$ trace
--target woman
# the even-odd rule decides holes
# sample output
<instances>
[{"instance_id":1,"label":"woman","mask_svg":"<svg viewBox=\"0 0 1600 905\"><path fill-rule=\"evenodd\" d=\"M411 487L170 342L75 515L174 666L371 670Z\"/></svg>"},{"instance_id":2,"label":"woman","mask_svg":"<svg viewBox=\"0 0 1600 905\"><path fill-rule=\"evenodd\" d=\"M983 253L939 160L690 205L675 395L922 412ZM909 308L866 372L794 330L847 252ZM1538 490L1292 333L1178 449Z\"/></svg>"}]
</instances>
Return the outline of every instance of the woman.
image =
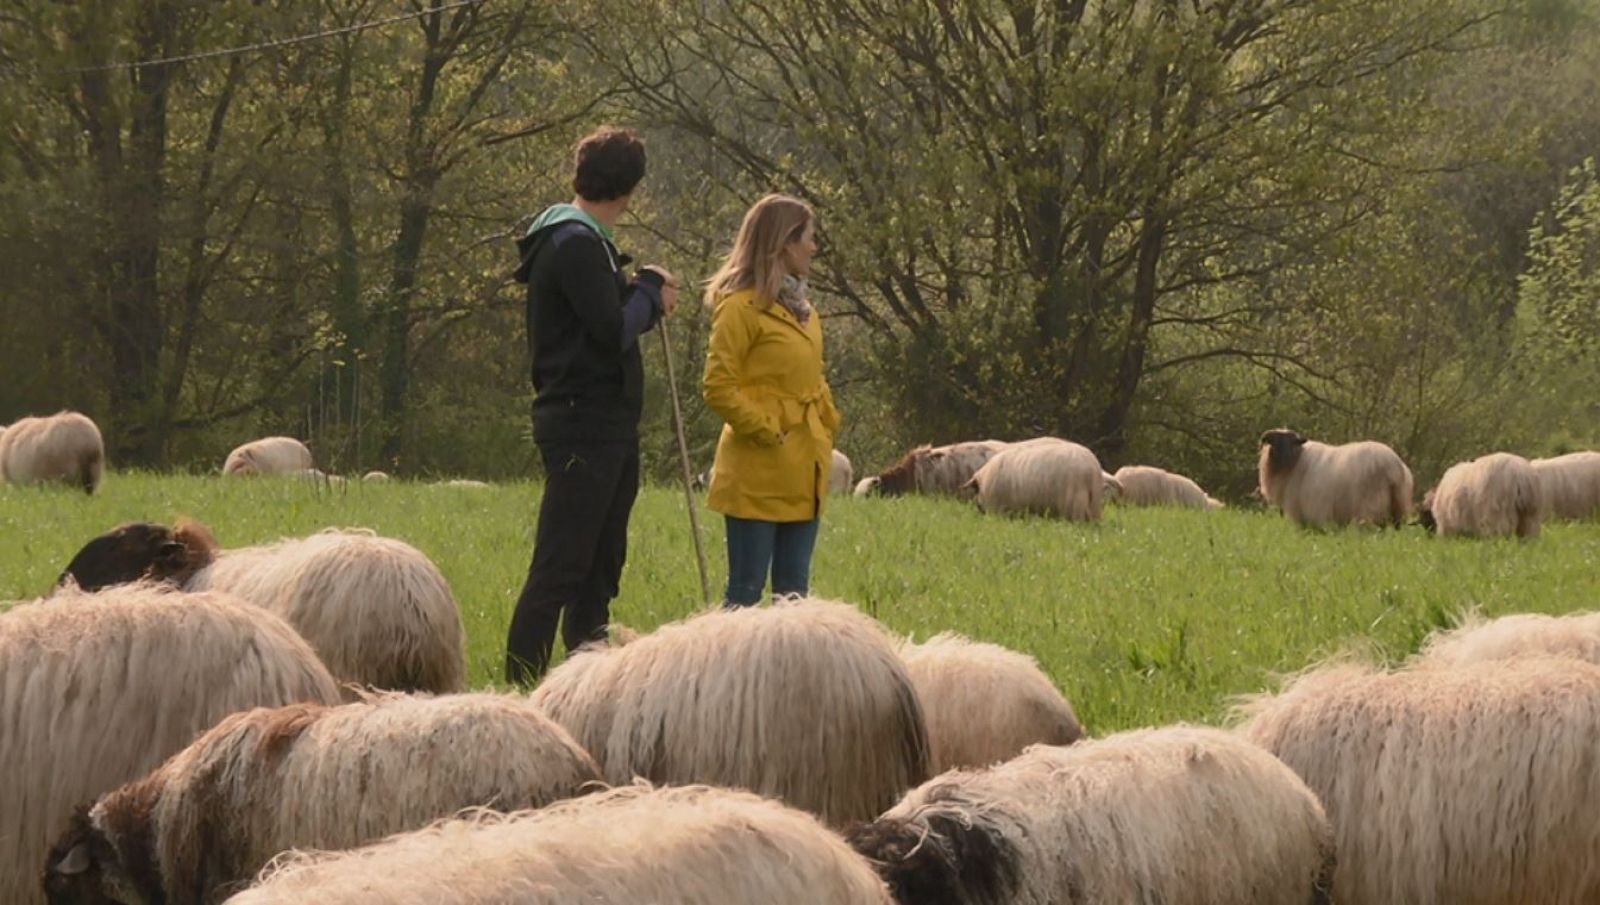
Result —
<instances>
[{"instance_id":1,"label":"woman","mask_svg":"<svg viewBox=\"0 0 1600 905\"><path fill-rule=\"evenodd\" d=\"M718 446L709 495L709 508L725 514L729 573L725 606L752 606L760 600L770 567L773 596L807 594L811 558L827 488L833 438L841 420L824 376L820 320L806 297L806 279L816 247L814 213L801 200L775 193L759 200L746 214L731 253L707 285L706 303L714 312L703 386L706 403L726 421Z\"/></svg>"}]
</instances>

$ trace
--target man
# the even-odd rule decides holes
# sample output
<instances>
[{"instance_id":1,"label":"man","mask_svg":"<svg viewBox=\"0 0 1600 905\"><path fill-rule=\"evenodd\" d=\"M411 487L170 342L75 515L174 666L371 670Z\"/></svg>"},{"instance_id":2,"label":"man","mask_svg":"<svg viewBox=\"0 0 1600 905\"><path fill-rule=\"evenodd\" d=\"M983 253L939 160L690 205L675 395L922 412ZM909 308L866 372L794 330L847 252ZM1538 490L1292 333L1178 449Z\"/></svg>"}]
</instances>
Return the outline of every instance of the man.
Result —
<instances>
[{"instance_id":1,"label":"man","mask_svg":"<svg viewBox=\"0 0 1600 905\"><path fill-rule=\"evenodd\" d=\"M506 678L513 683L532 684L544 673L551 657L558 618L567 650L605 637L610 600L616 596L625 559L627 525L639 482L638 424L642 408L643 374L638 338L676 305L677 284L665 268L645 267L629 278L623 272L630 259L616 251L613 230L645 172L645 144L630 130L602 127L579 142L575 153L574 201L545 209L518 244L522 262L515 277L528 285L527 320L535 399L533 405L534 437L546 474L532 562L512 620L507 643Z\"/></svg>"}]
</instances>

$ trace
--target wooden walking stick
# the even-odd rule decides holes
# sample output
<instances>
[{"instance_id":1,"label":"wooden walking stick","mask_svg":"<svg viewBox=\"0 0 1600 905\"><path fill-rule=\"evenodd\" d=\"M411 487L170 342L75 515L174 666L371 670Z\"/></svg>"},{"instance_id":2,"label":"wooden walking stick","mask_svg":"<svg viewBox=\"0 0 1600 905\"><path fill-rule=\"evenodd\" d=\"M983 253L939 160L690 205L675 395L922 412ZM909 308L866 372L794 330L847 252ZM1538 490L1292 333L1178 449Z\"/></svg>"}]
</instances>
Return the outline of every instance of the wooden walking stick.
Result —
<instances>
[{"instance_id":1,"label":"wooden walking stick","mask_svg":"<svg viewBox=\"0 0 1600 905\"><path fill-rule=\"evenodd\" d=\"M683 483L702 590L702 599L707 605L713 602L706 559L692 485L692 475L682 413L677 389L674 364L668 334L666 317L664 313L658 323L657 330L662 343L682 471Z\"/></svg>"}]
</instances>

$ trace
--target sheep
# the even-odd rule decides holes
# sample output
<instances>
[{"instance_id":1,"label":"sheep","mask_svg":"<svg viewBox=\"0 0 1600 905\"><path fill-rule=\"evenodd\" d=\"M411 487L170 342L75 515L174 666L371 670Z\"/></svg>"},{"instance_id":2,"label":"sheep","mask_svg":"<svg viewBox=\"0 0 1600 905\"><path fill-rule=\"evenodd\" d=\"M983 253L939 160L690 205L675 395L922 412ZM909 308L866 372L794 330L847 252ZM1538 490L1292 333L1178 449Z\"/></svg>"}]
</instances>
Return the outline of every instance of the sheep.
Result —
<instances>
[{"instance_id":1,"label":"sheep","mask_svg":"<svg viewBox=\"0 0 1600 905\"><path fill-rule=\"evenodd\" d=\"M426 555L410 545L366 531L327 530L304 538L218 552L205 547L210 535L200 538L151 523L136 523L91 541L74 559L62 577L90 590L143 577L165 578L189 590L225 590L284 617L310 643L340 682L386 689L446 693L465 690L464 632L460 611L444 577Z\"/></svg>"},{"instance_id":2,"label":"sheep","mask_svg":"<svg viewBox=\"0 0 1600 905\"><path fill-rule=\"evenodd\" d=\"M105 461L104 443L99 429L89 417L75 411L62 411L50 416L21 418L0 434L0 483L22 484L47 481L61 481L75 484L87 494L93 494L101 482Z\"/></svg>"},{"instance_id":3,"label":"sheep","mask_svg":"<svg viewBox=\"0 0 1600 905\"><path fill-rule=\"evenodd\" d=\"M1050 905L1057 903L1123 903L1285 905L1327 902L1333 865L1332 831L1316 797L1289 769L1266 752L1221 729L1180 726L1131 731L1066 747L1035 745L1016 758L983 771L948 771L914 790L875 822L852 828L846 839L879 868L898 901L907 905Z\"/></svg>"},{"instance_id":4,"label":"sheep","mask_svg":"<svg viewBox=\"0 0 1600 905\"><path fill-rule=\"evenodd\" d=\"M959 495L961 489L986 462L1009 445L993 439L958 443L939 447L921 446L909 451L894 465L877 476L876 492L883 495L894 496L910 493L933 495Z\"/></svg>"},{"instance_id":5,"label":"sheep","mask_svg":"<svg viewBox=\"0 0 1600 905\"><path fill-rule=\"evenodd\" d=\"M850 494L853 486L853 467L849 458L835 447L832 451L832 460L828 484L829 494Z\"/></svg>"},{"instance_id":6,"label":"sheep","mask_svg":"<svg viewBox=\"0 0 1600 905\"><path fill-rule=\"evenodd\" d=\"M1530 463L1542 482L1549 518L1578 520L1600 517L1600 451L1581 451L1549 459L1536 459Z\"/></svg>"},{"instance_id":7,"label":"sheep","mask_svg":"<svg viewBox=\"0 0 1600 905\"><path fill-rule=\"evenodd\" d=\"M440 486L471 489L491 489L491 485L483 481L468 479L454 479L441 482Z\"/></svg>"},{"instance_id":8,"label":"sheep","mask_svg":"<svg viewBox=\"0 0 1600 905\"><path fill-rule=\"evenodd\" d=\"M1600 848L1600 760L1594 756L1594 735L1600 731L1600 667L1570 658L1543 657L1474 663L1467 667L1380 672L1354 662L1324 666L1296 678L1281 694L1261 696L1241 704L1244 736L1275 754L1297 772L1320 797L1335 828L1339 855L1334 887L1345 905L1509 905L1534 902L1561 905L1600 901L1600 873L1593 856Z\"/></svg>"},{"instance_id":9,"label":"sheep","mask_svg":"<svg viewBox=\"0 0 1600 905\"><path fill-rule=\"evenodd\" d=\"M1123 492L1123 487L1120 481L1110 473L1102 471L1103 496L1104 500L1109 501L1120 499Z\"/></svg>"},{"instance_id":10,"label":"sheep","mask_svg":"<svg viewBox=\"0 0 1600 905\"><path fill-rule=\"evenodd\" d=\"M46 860L45 886L52 904L103 902L216 902L245 884L278 853L293 848L347 849L420 827L474 805L509 810L536 808L576 796L599 784L599 768L568 734L521 697L475 694L438 697L386 694L338 707L304 704L251 710L228 717L146 777L101 796L90 809L79 813Z\"/></svg>"},{"instance_id":11,"label":"sheep","mask_svg":"<svg viewBox=\"0 0 1600 905\"><path fill-rule=\"evenodd\" d=\"M1310 440L1291 430L1277 429L1263 432L1258 467L1259 491L1268 502L1278 506L1291 520L1308 527L1364 523L1402 527L1411 510L1413 481L1409 468L1390 447L1372 440L1333 446Z\"/></svg>"},{"instance_id":12,"label":"sheep","mask_svg":"<svg viewBox=\"0 0 1600 905\"><path fill-rule=\"evenodd\" d=\"M280 618L223 593L181 594L147 583L93 594L71 593L69 606L46 601L21 604L0 615L0 813L0 902L16 905L40 903L39 877L49 844L66 829L75 807L150 771L228 714L255 706L277 706L303 701L331 704L340 700L335 682L307 644Z\"/></svg>"},{"instance_id":13,"label":"sheep","mask_svg":"<svg viewBox=\"0 0 1600 905\"><path fill-rule=\"evenodd\" d=\"M869 476L862 479L855 484L852 495L857 498L863 498L876 494L878 491L880 480L877 476Z\"/></svg>"},{"instance_id":14,"label":"sheep","mask_svg":"<svg viewBox=\"0 0 1600 905\"><path fill-rule=\"evenodd\" d=\"M379 482L388 481L392 479L388 473L380 470L372 470L365 473L362 477L363 482Z\"/></svg>"},{"instance_id":15,"label":"sheep","mask_svg":"<svg viewBox=\"0 0 1600 905\"><path fill-rule=\"evenodd\" d=\"M928 741L917 694L892 642L878 624L849 605L802 598L768 607L709 611L663 627L624 646L585 650L551 671L531 697L597 758L608 781L616 785L638 777L669 784L702 782L749 789L816 814L835 827L874 816L928 775Z\"/></svg>"},{"instance_id":16,"label":"sheep","mask_svg":"<svg viewBox=\"0 0 1600 905\"><path fill-rule=\"evenodd\" d=\"M1053 438L1042 438L1017 444L997 454L973 475L968 487L975 492L978 506L986 512L1045 514L1073 521L1098 521L1102 513L1105 486L1101 467L1093 453L1081 445Z\"/></svg>"},{"instance_id":17,"label":"sheep","mask_svg":"<svg viewBox=\"0 0 1600 905\"><path fill-rule=\"evenodd\" d=\"M311 452L301 441L290 437L274 436L249 442L232 450L225 461L222 472L223 476L277 475L298 473L313 469L315 465Z\"/></svg>"},{"instance_id":18,"label":"sheep","mask_svg":"<svg viewBox=\"0 0 1600 905\"><path fill-rule=\"evenodd\" d=\"M1515 614L1488 620L1474 611L1464 616L1455 628L1430 634L1422 649L1407 665L1417 668L1453 666L1518 657L1546 655L1565 656L1600 664L1600 612L1581 612L1558 617L1540 614Z\"/></svg>"},{"instance_id":19,"label":"sheep","mask_svg":"<svg viewBox=\"0 0 1600 905\"><path fill-rule=\"evenodd\" d=\"M1512 535L1529 539L1538 537L1545 507L1544 496L1538 476L1527 460L1509 453L1493 453L1468 462L1457 463L1447 470L1436 487L1425 495L1421 511L1423 525L1443 536L1486 537Z\"/></svg>"},{"instance_id":20,"label":"sheep","mask_svg":"<svg viewBox=\"0 0 1600 905\"><path fill-rule=\"evenodd\" d=\"M899 649L923 710L930 746L930 773L937 774L953 768L977 768L1010 759L1032 744L1068 745L1080 739L1084 733L1070 705L1030 656L993 644L974 642L953 633L941 633L920 644L904 643Z\"/></svg>"},{"instance_id":21,"label":"sheep","mask_svg":"<svg viewBox=\"0 0 1600 905\"><path fill-rule=\"evenodd\" d=\"M1117 498L1121 504L1131 506L1173 506L1198 509L1224 509L1221 502L1209 496L1191 478L1150 466L1123 466L1113 476L1122 489Z\"/></svg>"},{"instance_id":22,"label":"sheep","mask_svg":"<svg viewBox=\"0 0 1600 905\"><path fill-rule=\"evenodd\" d=\"M425 902L440 905L635 905L641 903L759 903L763 905L809 905L813 903L892 905L887 890L868 864L809 815L748 793L699 785L653 789L641 785L620 788L528 812L505 815L482 813L447 821L353 851L288 855L268 871L255 887L228 900L231 905L272 905L313 902L325 905L387 905L398 902Z\"/></svg>"}]
</instances>

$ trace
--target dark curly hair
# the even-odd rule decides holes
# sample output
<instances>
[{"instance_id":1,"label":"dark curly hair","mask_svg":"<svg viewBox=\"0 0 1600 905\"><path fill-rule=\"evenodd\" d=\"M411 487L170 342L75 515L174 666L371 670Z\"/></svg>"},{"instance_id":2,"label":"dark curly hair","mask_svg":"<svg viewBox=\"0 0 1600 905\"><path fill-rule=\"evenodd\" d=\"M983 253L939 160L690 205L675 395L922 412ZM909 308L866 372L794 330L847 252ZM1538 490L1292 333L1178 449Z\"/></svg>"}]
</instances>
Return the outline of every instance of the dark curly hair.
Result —
<instances>
[{"instance_id":1,"label":"dark curly hair","mask_svg":"<svg viewBox=\"0 0 1600 905\"><path fill-rule=\"evenodd\" d=\"M576 147L573 186L577 196L590 201L609 201L630 194L645 175L646 155L644 142L636 133L625 128L602 126L581 140Z\"/></svg>"}]
</instances>

